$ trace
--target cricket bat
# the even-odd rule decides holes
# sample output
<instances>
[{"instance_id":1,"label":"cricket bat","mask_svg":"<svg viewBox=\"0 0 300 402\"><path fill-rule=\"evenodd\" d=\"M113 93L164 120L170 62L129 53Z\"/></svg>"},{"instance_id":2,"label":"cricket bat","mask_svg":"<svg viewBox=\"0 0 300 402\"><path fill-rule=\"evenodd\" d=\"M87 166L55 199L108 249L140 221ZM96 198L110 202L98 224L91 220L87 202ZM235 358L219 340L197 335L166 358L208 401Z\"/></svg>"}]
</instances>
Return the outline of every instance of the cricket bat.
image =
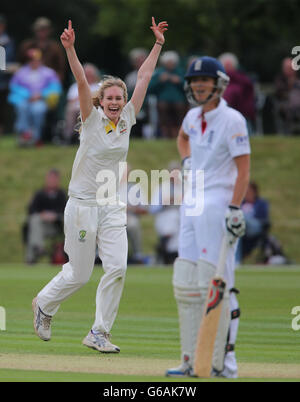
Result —
<instances>
[{"instance_id":1,"label":"cricket bat","mask_svg":"<svg viewBox=\"0 0 300 402\"><path fill-rule=\"evenodd\" d=\"M222 241L221 249L215 277L212 280L209 289L203 316L198 334L195 355L194 372L196 376L204 378L210 378L212 367L212 361L216 336L218 329L219 321L222 309L222 305L226 284L224 280L224 273L227 254L229 244L227 236L225 235Z\"/></svg>"}]
</instances>

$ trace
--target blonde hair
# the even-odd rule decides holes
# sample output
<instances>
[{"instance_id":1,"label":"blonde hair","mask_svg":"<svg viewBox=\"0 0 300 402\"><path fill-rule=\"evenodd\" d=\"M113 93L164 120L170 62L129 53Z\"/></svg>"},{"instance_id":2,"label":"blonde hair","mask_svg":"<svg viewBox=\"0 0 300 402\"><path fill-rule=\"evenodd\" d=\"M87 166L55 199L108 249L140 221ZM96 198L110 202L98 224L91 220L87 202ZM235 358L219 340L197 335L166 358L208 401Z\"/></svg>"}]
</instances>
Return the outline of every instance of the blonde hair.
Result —
<instances>
[{"instance_id":1,"label":"blonde hair","mask_svg":"<svg viewBox=\"0 0 300 402\"><path fill-rule=\"evenodd\" d=\"M120 87L123 91L123 95L125 104L127 103L128 99L128 94L126 85L124 81L118 77L108 75L103 77L101 81L99 83L99 89L95 92L92 95L92 97L93 105L97 108L101 107L100 101L104 98L104 93L106 89L111 87L116 86ZM80 114L78 117L78 122L75 129L80 133L81 132L82 124Z\"/></svg>"},{"instance_id":2,"label":"blonde hair","mask_svg":"<svg viewBox=\"0 0 300 402\"><path fill-rule=\"evenodd\" d=\"M128 99L128 95L127 88L125 82L121 79L120 78L108 75L103 77L99 84L99 90L93 94L93 104L96 108L101 107L100 102L104 97L104 93L106 89L115 86L120 87L123 91L123 95L125 104L127 103Z\"/></svg>"}]
</instances>

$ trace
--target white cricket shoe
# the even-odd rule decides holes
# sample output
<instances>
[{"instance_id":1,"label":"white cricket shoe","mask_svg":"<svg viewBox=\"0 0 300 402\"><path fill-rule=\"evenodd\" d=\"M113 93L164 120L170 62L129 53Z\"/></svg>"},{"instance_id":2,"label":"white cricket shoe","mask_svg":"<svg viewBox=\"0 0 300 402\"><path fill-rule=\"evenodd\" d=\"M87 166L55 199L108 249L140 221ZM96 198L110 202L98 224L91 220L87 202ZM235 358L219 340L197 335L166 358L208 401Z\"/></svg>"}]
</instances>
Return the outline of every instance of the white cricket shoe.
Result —
<instances>
[{"instance_id":1,"label":"white cricket shoe","mask_svg":"<svg viewBox=\"0 0 300 402\"><path fill-rule=\"evenodd\" d=\"M238 378L238 367L234 350L227 352L225 356L224 367L222 374L227 378L231 378L235 379Z\"/></svg>"},{"instance_id":2,"label":"white cricket shoe","mask_svg":"<svg viewBox=\"0 0 300 402\"><path fill-rule=\"evenodd\" d=\"M34 298L32 302L32 307L34 316L33 321L34 330L38 337L45 341L49 341L51 338L51 322L52 316L51 316L44 314L40 308L37 303L37 298Z\"/></svg>"},{"instance_id":3,"label":"white cricket shoe","mask_svg":"<svg viewBox=\"0 0 300 402\"><path fill-rule=\"evenodd\" d=\"M86 346L96 350L102 353L118 353L120 352L120 348L110 342L110 335L111 334L99 332L101 333L95 333L91 330L88 334L83 340L82 343Z\"/></svg>"},{"instance_id":4,"label":"white cricket shoe","mask_svg":"<svg viewBox=\"0 0 300 402\"><path fill-rule=\"evenodd\" d=\"M235 371L229 369L225 367L222 371L219 371L213 368L211 372L211 377L216 377L232 379L237 379L238 377L237 371L233 370Z\"/></svg>"},{"instance_id":5,"label":"white cricket shoe","mask_svg":"<svg viewBox=\"0 0 300 402\"><path fill-rule=\"evenodd\" d=\"M194 377L194 375L193 368L188 363L184 362L181 365L175 368L171 368L167 370L165 375L168 377L175 377L179 378L184 377Z\"/></svg>"}]
</instances>

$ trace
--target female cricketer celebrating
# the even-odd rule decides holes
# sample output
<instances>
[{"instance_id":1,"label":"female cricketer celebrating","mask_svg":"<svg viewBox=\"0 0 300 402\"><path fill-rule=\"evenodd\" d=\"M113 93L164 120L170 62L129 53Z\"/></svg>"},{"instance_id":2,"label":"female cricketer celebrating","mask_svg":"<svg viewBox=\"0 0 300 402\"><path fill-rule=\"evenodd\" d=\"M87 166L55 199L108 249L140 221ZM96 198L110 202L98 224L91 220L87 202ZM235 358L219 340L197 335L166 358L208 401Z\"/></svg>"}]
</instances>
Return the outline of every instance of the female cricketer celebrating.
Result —
<instances>
[{"instance_id":1,"label":"female cricketer celebrating","mask_svg":"<svg viewBox=\"0 0 300 402\"><path fill-rule=\"evenodd\" d=\"M45 341L51 338L51 319L59 308L60 304L88 281L93 271L96 245L102 262L104 273L97 290L95 320L91 330L83 340L83 344L104 353L117 353L121 350L110 342L110 332L116 316L123 288L127 263L126 204L118 203L114 205L99 198L98 190L97 175L105 170L115 174L117 184L118 180L119 162L125 162L128 150L130 129L136 122L135 117L139 112L165 40L163 35L169 25L165 22L160 22L157 26L152 16L152 30L156 40L151 52L139 70L136 85L131 100L127 102L127 87L121 79L112 77L103 80L97 95L93 98L81 64L78 60L74 46L75 36L71 20L61 36L61 41L66 51L70 67L78 85L81 120L80 144L74 161L69 189L69 199L65 209L65 249L70 261L64 265L60 273L56 276L41 290L33 301L34 327L36 334Z\"/></svg>"},{"instance_id":2,"label":"female cricketer celebrating","mask_svg":"<svg viewBox=\"0 0 300 402\"><path fill-rule=\"evenodd\" d=\"M179 240L179 256L174 263L173 286L178 308L181 344L182 364L176 368L169 369L166 374L170 376L186 376L193 375L194 356L199 325L203 315L209 284L215 273L224 234L233 243L228 252L225 269L226 289L220 323L215 345L212 369L214 374L229 377L237 377L237 368L233 349L237 328L237 320L232 320L230 336L228 340L228 332L230 324L230 311L232 318L237 318L239 314L237 299L235 295L234 278L236 239L244 234L245 224L242 212L239 207L244 197L249 182L250 150L245 119L240 113L227 106L222 95L229 81L223 66L218 60L205 56L194 61L189 68L185 78L187 97L194 106L186 115L179 133L177 142L184 169L191 169L191 186L195 197L202 196L196 186L196 171L204 171L204 203L203 210L189 214L192 203L186 201L181 208L181 222ZM225 356L225 348L229 351Z\"/></svg>"}]
</instances>

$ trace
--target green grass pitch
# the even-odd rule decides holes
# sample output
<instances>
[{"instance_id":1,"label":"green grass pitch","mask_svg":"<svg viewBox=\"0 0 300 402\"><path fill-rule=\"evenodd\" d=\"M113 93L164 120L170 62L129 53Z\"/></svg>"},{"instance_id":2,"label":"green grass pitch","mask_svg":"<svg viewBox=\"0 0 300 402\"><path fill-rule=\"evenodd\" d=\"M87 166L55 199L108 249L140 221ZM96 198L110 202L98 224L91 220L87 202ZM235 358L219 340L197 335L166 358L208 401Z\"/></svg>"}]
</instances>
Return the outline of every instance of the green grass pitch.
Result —
<instances>
[{"instance_id":1,"label":"green grass pitch","mask_svg":"<svg viewBox=\"0 0 300 402\"><path fill-rule=\"evenodd\" d=\"M0 331L0 382L77 381L102 382L171 381L164 377L164 373L167 368L179 362L180 348L176 305L171 284L172 274L172 267L129 267L124 291L118 315L112 331L113 341L121 347L121 353L117 355L104 355L84 347L81 342L93 323L94 316L96 287L102 272L101 267L96 266L90 281L81 289L63 304L53 320L51 342L44 342L35 336L32 325L31 300L42 287L57 273L60 268L46 265L31 267L13 264L1 264L0 269L0 305L6 308L6 331ZM300 268L296 267L244 267L236 271L236 284L241 292L239 298L242 313L236 350L241 378L235 381L283 381L300 380L300 354L296 352L299 348L300 332L292 329L292 308L300 304ZM203 381L198 378L191 381Z\"/></svg>"}]
</instances>

